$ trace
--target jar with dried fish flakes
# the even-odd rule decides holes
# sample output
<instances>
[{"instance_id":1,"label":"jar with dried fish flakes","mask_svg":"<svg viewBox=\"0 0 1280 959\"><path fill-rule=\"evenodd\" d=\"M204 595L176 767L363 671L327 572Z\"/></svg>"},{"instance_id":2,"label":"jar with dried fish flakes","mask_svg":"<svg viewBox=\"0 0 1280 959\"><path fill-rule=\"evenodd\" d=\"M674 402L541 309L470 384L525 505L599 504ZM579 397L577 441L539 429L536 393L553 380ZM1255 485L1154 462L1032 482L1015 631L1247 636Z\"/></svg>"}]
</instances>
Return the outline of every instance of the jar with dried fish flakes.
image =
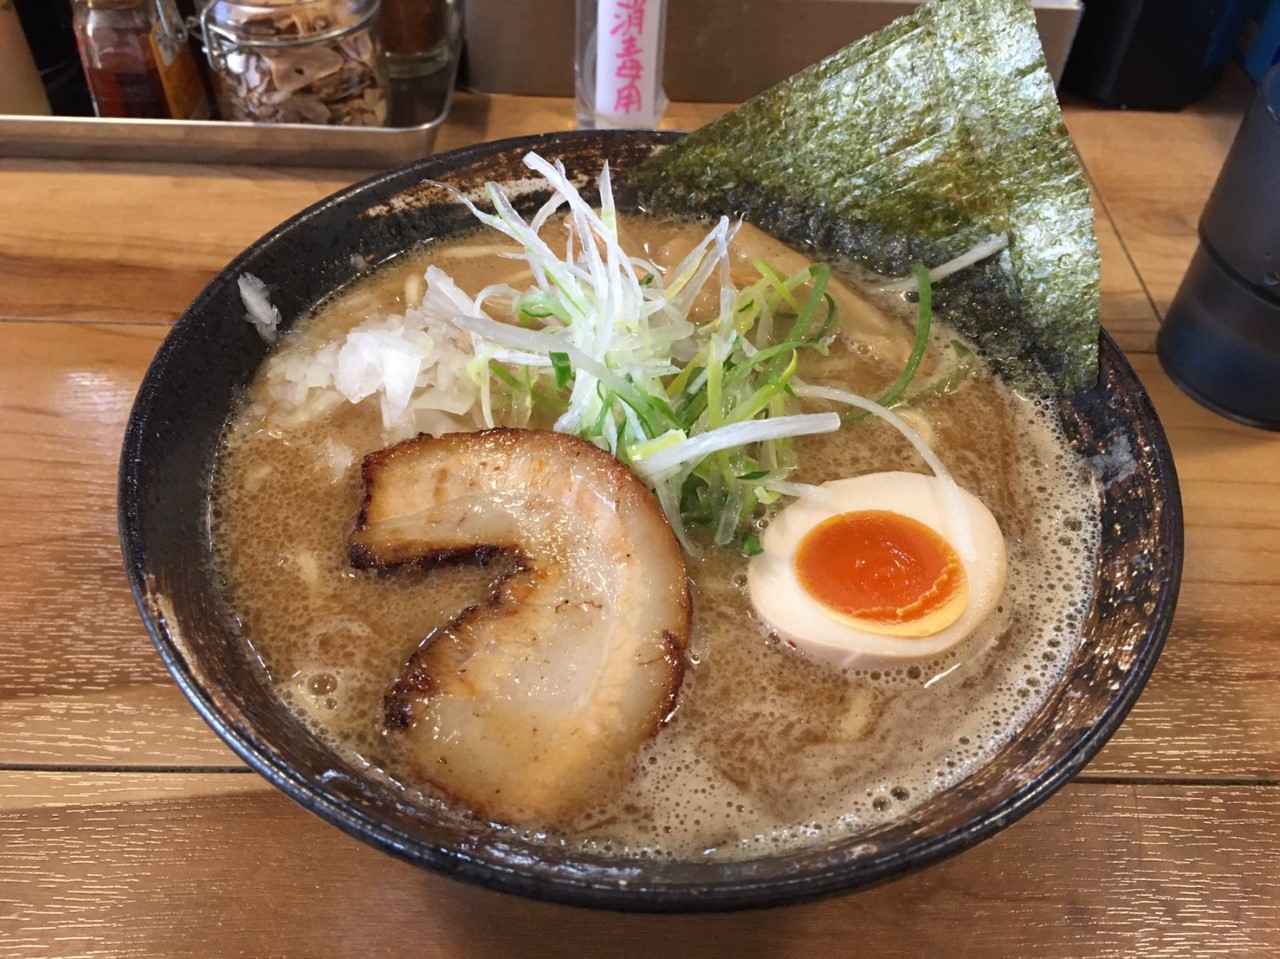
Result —
<instances>
[{"instance_id":1,"label":"jar with dried fish flakes","mask_svg":"<svg viewBox=\"0 0 1280 959\"><path fill-rule=\"evenodd\" d=\"M260 0L250 3L231 0L211 0L202 8L200 23L222 120L360 126L382 126L387 116L387 86L377 32L378 0Z\"/></svg>"}]
</instances>

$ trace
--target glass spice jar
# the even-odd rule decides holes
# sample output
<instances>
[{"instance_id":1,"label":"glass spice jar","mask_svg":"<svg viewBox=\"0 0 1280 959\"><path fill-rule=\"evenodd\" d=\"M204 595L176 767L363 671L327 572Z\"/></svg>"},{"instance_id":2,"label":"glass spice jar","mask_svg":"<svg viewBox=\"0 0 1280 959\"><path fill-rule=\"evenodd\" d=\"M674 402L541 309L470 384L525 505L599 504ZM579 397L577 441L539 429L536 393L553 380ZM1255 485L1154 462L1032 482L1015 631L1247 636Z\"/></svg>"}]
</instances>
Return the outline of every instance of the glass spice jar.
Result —
<instances>
[{"instance_id":1,"label":"glass spice jar","mask_svg":"<svg viewBox=\"0 0 1280 959\"><path fill-rule=\"evenodd\" d=\"M382 126L387 116L387 86L377 32L378 0L209 0L199 18L222 120L360 126Z\"/></svg>"},{"instance_id":2,"label":"glass spice jar","mask_svg":"<svg viewBox=\"0 0 1280 959\"><path fill-rule=\"evenodd\" d=\"M102 118L204 119L210 115L209 104L192 55L186 43L187 34L171 0L74 0L73 27L96 112Z\"/></svg>"}]
</instances>

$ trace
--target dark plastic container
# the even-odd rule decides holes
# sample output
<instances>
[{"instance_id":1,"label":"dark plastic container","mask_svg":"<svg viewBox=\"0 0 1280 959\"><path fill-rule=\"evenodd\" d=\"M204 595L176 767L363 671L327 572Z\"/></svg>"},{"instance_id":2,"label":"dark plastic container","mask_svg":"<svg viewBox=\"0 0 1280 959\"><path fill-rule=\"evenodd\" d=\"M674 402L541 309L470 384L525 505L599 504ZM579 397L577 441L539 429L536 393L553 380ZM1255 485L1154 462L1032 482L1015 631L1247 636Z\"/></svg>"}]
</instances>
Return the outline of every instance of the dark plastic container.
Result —
<instances>
[{"instance_id":1,"label":"dark plastic container","mask_svg":"<svg viewBox=\"0 0 1280 959\"><path fill-rule=\"evenodd\" d=\"M1200 243L1157 338L1158 355L1170 377L1199 402L1226 416L1263 428L1280 429L1280 67L1274 68L1262 79L1200 220Z\"/></svg>"},{"instance_id":2,"label":"dark plastic container","mask_svg":"<svg viewBox=\"0 0 1280 959\"><path fill-rule=\"evenodd\" d=\"M1062 89L1084 95L1109 106L1136 109L1177 110L1196 99L1213 85L1234 52L1253 0L1088 0L1062 79Z\"/></svg>"}]
</instances>

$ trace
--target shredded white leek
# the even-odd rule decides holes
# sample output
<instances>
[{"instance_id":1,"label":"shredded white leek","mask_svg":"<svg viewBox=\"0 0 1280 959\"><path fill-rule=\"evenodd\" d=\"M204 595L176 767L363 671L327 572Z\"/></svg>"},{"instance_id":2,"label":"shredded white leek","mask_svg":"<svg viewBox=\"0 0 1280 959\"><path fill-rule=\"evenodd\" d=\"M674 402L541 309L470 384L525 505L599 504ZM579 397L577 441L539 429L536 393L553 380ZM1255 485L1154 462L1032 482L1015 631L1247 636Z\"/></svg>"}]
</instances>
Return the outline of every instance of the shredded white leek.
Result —
<instances>
[{"instance_id":1,"label":"shredded white leek","mask_svg":"<svg viewBox=\"0 0 1280 959\"><path fill-rule=\"evenodd\" d=\"M721 427L661 448L636 462L637 471L653 482L657 482L669 475L680 465L689 461L701 459L715 452L766 440L837 431L841 424L839 414L829 413L803 414L737 423Z\"/></svg>"},{"instance_id":2,"label":"shredded white leek","mask_svg":"<svg viewBox=\"0 0 1280 959\"><path fill-rule=\"evenodd\" d=\"M977 243L962 255L928 270L930 282L934 283L1006 249L1009 243L1007 234L1002 233ZM919 286L916 276L912 274L902 278L886 282L880 288L887 292L907 292L917 290Z\"/></svg>"}]
</instances>

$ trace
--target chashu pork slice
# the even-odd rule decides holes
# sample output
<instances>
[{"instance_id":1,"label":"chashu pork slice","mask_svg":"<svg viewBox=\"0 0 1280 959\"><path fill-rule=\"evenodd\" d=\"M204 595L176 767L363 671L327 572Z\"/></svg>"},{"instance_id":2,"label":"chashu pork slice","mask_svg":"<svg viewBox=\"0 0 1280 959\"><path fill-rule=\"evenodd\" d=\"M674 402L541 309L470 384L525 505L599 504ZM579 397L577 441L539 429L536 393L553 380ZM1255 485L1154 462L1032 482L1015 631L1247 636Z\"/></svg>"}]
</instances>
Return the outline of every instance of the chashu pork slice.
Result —
<instances>
[{"instance_id":1,"label":"chashu pork slice","mask_svg":"<svg viewBox=\"0 0 1280 959\"><path fill-rule=\"evenodd\" d=\"M386 725L400 752L421 778L489 819L511 823L561 824L607 798L633 774L638 753L670 713L681 680L690 624L690 597L682 553L657 501L637 477L614 457L579 438L544 431L498 429L421 437L369 455L364 462L365 502L349 544L354 566L387 568L510 555L514 566L487 604L470 608L425 638L386 698Z\"/></svg>"}]
</instances>

